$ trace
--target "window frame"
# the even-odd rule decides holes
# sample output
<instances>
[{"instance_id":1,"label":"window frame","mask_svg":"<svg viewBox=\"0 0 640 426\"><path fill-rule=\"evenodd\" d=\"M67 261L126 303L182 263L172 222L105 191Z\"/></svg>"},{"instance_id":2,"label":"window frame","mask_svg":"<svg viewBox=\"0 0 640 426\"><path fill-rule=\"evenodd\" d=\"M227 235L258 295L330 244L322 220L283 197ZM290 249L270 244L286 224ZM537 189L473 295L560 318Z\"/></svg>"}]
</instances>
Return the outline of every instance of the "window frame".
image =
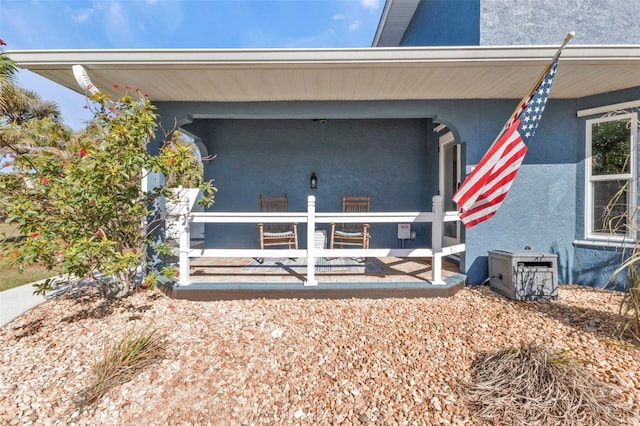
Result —
<instances>
[{"instance_id":1,"label":"window frame","mask_svg":"<svg viewBox=\"0 0 640 426\"><path fill-rule=\"evenodd\" d=\"M635 223L637 211L637 187L636 189L638 162L637 153L638 117L637 112L624 112L616 113L612 110L612 114L586 120L585 127L585 204L584 208L585 218L585 238L591 240L624 241L630 238L634 240L636 231L633 226L628 227L627 232L618 234L594 231L594 183L599 182L625 181L629 182L627 194L627 206L626 210L628 223ZM621 120L630 120L629 154L631 159L628 173L593 175L592 150L592 129L594 124Z\"/></svg>"}]
</instances>

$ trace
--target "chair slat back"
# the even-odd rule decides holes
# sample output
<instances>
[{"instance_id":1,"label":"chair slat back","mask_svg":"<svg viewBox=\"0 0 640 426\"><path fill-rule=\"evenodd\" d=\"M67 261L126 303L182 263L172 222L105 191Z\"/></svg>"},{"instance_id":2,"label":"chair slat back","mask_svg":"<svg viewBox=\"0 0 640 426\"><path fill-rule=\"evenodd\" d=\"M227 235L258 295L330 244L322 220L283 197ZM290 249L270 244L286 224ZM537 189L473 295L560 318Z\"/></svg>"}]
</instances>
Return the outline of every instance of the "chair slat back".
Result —
<instances>
[{"instance_id":1,"label":"chair slat back","mask_svg":"<svg viewBox=\"0 0 640 426\"><path fill-rule=\"evenodd\" d=\"M261 195L259 195L259 207L261 212L288 212L288 199L286 194L282 197L264 197Z\"/></svg>"},{"instance_id":2,"label":"chair slat back","mask_svg":"<svg viewBox=\"0 0 640 426\"><path fill-rule=\"evenodd\" d=\"M369 193L365 196L347 196L345 193L343 196L342 208L343 212L350 213L357 213L370 212L370 205L371 197ZM353 223L346 223L342 225L342 229L346 231L355 231L353 232L361 231L363 227L363 224Z\"/></svg>"},{"instance_id":3,"label":"chair slat back","mask_svg":"<svg viewBox=\"0 0 640 426\"><path fill-rule=\"evenodd\" d=\"M288 212L288 199L285 193L283 197L264 197L261 195L259 195L259 212ZM270 232L280 232L284 231L288 229L290 225L288 224L284 224L264 223L265 231Z\"/></svg>"}]
</instances>

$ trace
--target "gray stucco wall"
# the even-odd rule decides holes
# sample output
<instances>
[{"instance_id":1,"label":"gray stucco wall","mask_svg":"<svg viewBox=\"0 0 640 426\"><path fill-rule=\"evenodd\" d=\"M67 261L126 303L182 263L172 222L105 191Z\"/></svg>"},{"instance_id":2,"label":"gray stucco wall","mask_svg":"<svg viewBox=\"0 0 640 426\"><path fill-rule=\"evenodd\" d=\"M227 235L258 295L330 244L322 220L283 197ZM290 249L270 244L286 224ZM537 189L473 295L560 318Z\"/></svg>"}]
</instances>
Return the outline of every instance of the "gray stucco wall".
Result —
<instances>
[{"instance_id":1,"label":"gray stucco wall","mask_svg":"<svg viewBox=\"0 0 640 426\"><path fill-rule=\"evenodd\" d=\"M423 0L417 8L413 18L406 30L400 45L405 46L478 45L487 46L510 45L559 45L570 31L574 31L576 35L571 44L640 44L640 27L637 23L640 12L640 0L511 0Z\"/></svg>"},{"instance_id":2,"label":"gray stucco wall","mask_svg":"<svg viewBox=\"0 0 640 426\"><path fill-rule=\"evenodd\" d=\"M616 0L514 0L507 2L503 0L481 0L480 11L480 45L555 45L560 44L569 31L575 31L576 35L571 44L640 44L640 27L637 22L640 15L640 1Z\"/></svg>"}]
</instances>

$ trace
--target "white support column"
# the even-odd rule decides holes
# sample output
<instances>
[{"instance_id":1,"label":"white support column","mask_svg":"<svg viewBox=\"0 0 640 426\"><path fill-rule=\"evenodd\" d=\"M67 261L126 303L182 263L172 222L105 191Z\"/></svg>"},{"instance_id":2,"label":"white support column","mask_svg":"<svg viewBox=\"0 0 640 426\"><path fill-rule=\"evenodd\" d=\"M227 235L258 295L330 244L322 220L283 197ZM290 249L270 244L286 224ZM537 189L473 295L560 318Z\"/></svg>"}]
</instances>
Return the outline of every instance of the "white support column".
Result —
<instances>
[{"instance_id":1,"label":"white support column","mask_svg":"<svg viewBox=\"0 0 640 426\"><path fill-rule=\"evenodd\" d=\"M432 224L432 250L433 254L432 261L432 275L431 284L436 285L444 285L445 283L442 277L442 241L444 222L444 205L442 196L437 195L432 198L432 210L434 214L434 218Z\"/></svg>"},{"instance_id":2,"label":"white support column","mask_svg":"<svg viewBox=\"0 0 640 426\"><path fill-rule=\"evenodd\" d=\"M188 211L180 216L179 245L179 281L178 279L179 286L186 286L190 284L190 261L189 257L190 245L190 224Z\"/></svg>"},{"instance_id":3,"label":"white support column","mask_svg":"<svg viewBox=\"0 0 640 426\"><path fill-rule=\"evenodd\" d=\"M308 198L307 221L307 279L304 283L305 286L315 286L319 284L315 278L315 236L315 196L311 195Z\"/></svg>"}]
</instances>

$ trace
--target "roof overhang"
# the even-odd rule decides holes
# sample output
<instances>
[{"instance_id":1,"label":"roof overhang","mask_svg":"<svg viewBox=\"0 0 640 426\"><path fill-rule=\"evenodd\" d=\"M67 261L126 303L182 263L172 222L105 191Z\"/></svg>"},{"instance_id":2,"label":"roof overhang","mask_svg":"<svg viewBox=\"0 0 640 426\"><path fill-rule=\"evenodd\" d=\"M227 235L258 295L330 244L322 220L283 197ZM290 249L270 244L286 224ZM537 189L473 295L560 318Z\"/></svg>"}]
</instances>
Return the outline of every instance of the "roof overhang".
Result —
<instances>
[{"instance_id":1,"label":"roof overhang","mask_svg":"<svg viewBox=\"0 0 640 426\"><path fill-rule=\"evenodd\" d=\"M280 101L417 100L456 99L510 99L522 97L558 49L552 46L373 48L351 49L259 49L222 50L212 49L148 50L54 50L6 51L20 68L26 69L80 93L85 93L73 78L72 65L84 65L92 82L113 97L117 94L112 84L127 85L147 93L152 101L208 101L221 102ZM564 50L551 94L551 98L580 98L591 95L640 86L640 45L608 46L570 46Z\"/></svg>"},{"instance_id":2,"label":"roof overhang","mask_svg":"<svg viewBox=\"0 0 640 426\"><path fill-rule=\"evenodd\" d=\"M394 47L399 46L421 0L386 0L372 45L375 47Z\"/></svg>"}]
</instances>

